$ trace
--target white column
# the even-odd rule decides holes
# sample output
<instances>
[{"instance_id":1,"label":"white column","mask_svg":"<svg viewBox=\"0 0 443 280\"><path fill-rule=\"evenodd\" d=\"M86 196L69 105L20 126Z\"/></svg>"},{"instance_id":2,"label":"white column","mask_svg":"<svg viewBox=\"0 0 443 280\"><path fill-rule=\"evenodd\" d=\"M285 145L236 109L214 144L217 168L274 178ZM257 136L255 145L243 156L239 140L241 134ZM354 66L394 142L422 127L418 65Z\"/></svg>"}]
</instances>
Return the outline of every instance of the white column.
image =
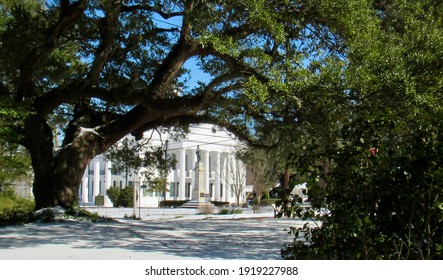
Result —
<instances>
[{"instance_id":1,"label":"white column","mask_svg":"<svg viewBox=\"0 0 443 280\"><path fill-rule=\"evenodd\" d=\"M82 202L84 203L88 203L89 201L88 194L89 196L88 187L88 179L89 173L88 175L89 168L87 168L83 176L82 181Z\"/></svg>"},{"instance_id":2,"label":"white column","mask_svg":"<svg viewBox=\"0 0 443 280\"><path fill-rule=\"evenodd\" d=\"M190 189L191 195L193 190L198 184L196 181L196 176L197 160L196 149L192 149L191 152L191 161L189 165L190 170L188 171L190 172L191 184L191 185ZM192 197L192 195L190 196Z\"/></svg>"},{"instance_id":3,"label":"white column","mask_svg":"<svg viewBox=\"0 0 443 280\"><path fill-rule=\"evenodd\" d=\"M226 177L225 192L226 194L225 201L231 201L231 189L230 184L232 183L231 164L231 156L228 152L226 155Z\"/></svg>"},{"instance_id":4,"label":"white column","mask_svg":"<svg viewBox=\"0 0 443 280\"><path fill-rule=\"evenodd\" d=\"M205 194L208 194L209 192L209 171L210 173L209 166L209 152L207 151L202 151L202 156L204 168L204 181L203 179L204 187L203 185Z\"/></svg>"},{"instance_id":5,"label":"white column","mask_svg":"<svg viewBox=\"0 0 443 280\"><path fill-rule=\"evenodd\" d=\"M190 170L195 171L195 170L197 167L197 160L196 149L192 149L191 152L191 162L189 166L190 166ZM194 177L195 179L195 176Z\"/></svg>"},{"instance_id":6,"label":"white column","mask_svg":"<svg viewBox=\"0 0 443 280\"><path fill-rule=\"evenodd\" d=\"M107 190L111 187L112 183L112 179L111 172L112 164L110 161L106 161L105 166L105 185L102 189L102 195L104 196L104 200L105 206L112 206L112 203L109 198L106 194L106 190Z\"/></svg>"},{"instance_id":7,"label":"white column","mask_svg":"<svg viewBox=\"0 0 443 280\"><path fill-rule=\"evenodd\" d=\"M227 186L227 175L228 177L227 171L227 167L226 169L227 164L227 160L226 153L223 153L222 155L223 157L221 161L221 173L222 175L221 180L223 195L220 201L227 201L227 194L226 190Z\"/></svg>"},{"instance_id":8,"label":"white column","mask_svg":"<svg viewBox=\"0 0 443 280\"><path fill-rule=\"evenodd\" d=\"M236 184L240 184L241 178L239 177L238 162L235 156L231 158L231 178L232 182L230 183L237 185L234 187L238 189L236 190L239 190L239 186ZM234 192L231 187L231 194L235 195L233 196L235 197L230 199L232 199L232 202L236 203L235 192ZM241 200L241 197L240 198Z\"/></svg>"},{"instance_id":9,"label":"white column","mask_svg":"<svg viewBox=\"0 0 443 280\"><path fill-rule=\"evenodd\" d=\"M93 199L92 197L94 204L95 202L95 195L96 197L99 193L100 179L100 163L98 159L97 159L94 164L94 177L93 194Z\"/></svg>"},{"instance_id":10,"label":"white column","mask_svg":"<svg viewBox=\"0 0 443 280\"><path fill-rule=\"evenodd\" d=\"M221 160L220 153L218 152L216 152L216 158L214 166L215 175L214 192L214 200L217 201L221 201L220 196L220 185L221 181L220 179L221 175L220 172L221 164Z\"/></svg>"},{"instance_id":11,"label":"white column","mask_svg":"<svg viewBox=\"0 0 443 280\"><path fill-rule=\"evenodd\" d=\"M189 190L190 194L190 199L196 199L192 196L192 192L194 189L198 184L196 180L197 180L197 172L195 172L195 170L197 167L197 158L196 149L191 149L193 150L188 150L191 152L191 156L189 157L191 162L187 163L189 164L189 174L191 178L191 185Z\"/></svg>"},{"instance_id":12,"label":"white column","mask_svg":"<svg viewBox=\"0 0 443 280\"><path fill-rule=\"evenodd\" d=\"M179 200L185 200L185 181L186 183L185 176L186 176L185 169L185 158L186 160L185 154L185 150L183 147L179 152L179 164L180 168L179 177Z\"/></svg>"}]
</instances>

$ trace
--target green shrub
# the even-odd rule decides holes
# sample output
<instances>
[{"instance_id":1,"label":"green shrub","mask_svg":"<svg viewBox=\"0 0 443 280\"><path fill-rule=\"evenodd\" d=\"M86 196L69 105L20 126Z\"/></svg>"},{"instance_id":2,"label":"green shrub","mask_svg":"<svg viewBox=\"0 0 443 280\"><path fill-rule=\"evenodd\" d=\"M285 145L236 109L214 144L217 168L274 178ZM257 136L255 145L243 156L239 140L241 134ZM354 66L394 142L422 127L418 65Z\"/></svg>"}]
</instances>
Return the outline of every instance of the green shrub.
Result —
<instances>
[{"instance_id":1,"label":"green shrub","mask_svg":"<svg viewBox=\"0 0 443 280\"><path fill-rule=\"evenodd\" d=\"M120 188L116 187L112 187L108 189L107 188L106 193L107 195L113 204L114 207L118 207L118 204L121 191Z\"/></svg>"},{"instance_id":2,"label":"green shrub","mask_svg":"<svg viewBox=\"0 0 443 280\"><path fill-rule=\"evenodd\" d=\"M212 204L217 207L221 207L228 206L229 204L229 202L212 201L211 201Z\"/></svg>"},{"instance_id":3,"label":"green shrub","mask_svg":"<svg viewBox=\"0 0 443 280\"><path fill-rule=\"evenodd\" d=\"M129 187L129 186L121 190L120 200L119 202L120 206L125 207L133 207L134 205L134 193L133 195L134 190L133 187Z\"/></svg>"},{"instance_id":4,"label":"green shrub","mask_svg":"<svg viewBox=\"0 0 443 280\"><path fill-rule=\"evenodd\" d=\"M230 209L224 208L220 210L219 214L221 215L225 215L230 214Z\"/></svg>"},{"instance_id":5,"label":"green shrub","mask_svg":"<svg viewBox=\"0 0 443 280\"><path fill-rule=\"evenodd\" d=\"M187 202L189 201L187 200L163 200L165 201L161 201L159 205L160 208L173 208L180 207Z\"/></svg>"},{"instance_id":6,"label":"green shrub","mask_svg":"<svg viewBox=\"0 0 443 280\"><path fill-rule=\"evenodd\" d=\"M129 186L126 187L122 189L121 189L117 187L112 187L106 191L106 193L113 204L114 207L133 207L133 187Z\"/></svg>"},{"instance_id":7,"label":"green shrub","mask_svg":"<svg viewBox=\"0 0 443 280\"><path fill-rule=\"evenodd\" d=\"M30 222L35 205L33 200L25 198L20 197L16 195L13 189L7 189L0 192L0 226L13 225L18 224L22 224Z\"/></svg>"},{"instance_id":8,"label":"green shrub","mask_svg":"<svg viewBox=\"0 0 443 280\"><path fill-rule=\"evenodd\" d=\"M241 209L233 209L232 211L231 209L231 214L242 214L243 212L243 210Z\"/></svg>"},{"instance_id":9,"label":"green shrub","mask_svg":"<svg viewBox=\"0 0 443 280\"><path fill-rule=\"evenodd\" d=\"M221 215L236 214L240 214L244 212L240 209L232 209L224 208L220 210L219 214Z\"/></svg>"}]
</instances>

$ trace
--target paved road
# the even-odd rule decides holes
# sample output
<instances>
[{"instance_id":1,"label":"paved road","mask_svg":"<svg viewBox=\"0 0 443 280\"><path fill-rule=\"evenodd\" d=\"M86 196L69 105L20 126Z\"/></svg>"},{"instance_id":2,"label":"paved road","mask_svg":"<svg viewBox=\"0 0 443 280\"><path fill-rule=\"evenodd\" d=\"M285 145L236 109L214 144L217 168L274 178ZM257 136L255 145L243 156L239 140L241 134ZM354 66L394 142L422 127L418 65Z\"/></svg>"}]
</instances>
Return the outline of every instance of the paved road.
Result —
<instances>
[{"instance_id":1,"label":"paved road","mask_svg":"<svg viewBox=\"0 0 443 280\"><path fill-rule=\"evenodd\" d=\"M273 219L271 213L263 213L257 214L249 213L233 216L215 216L195 215L192 210L176 209L143 209L141 221L122 218L131 214L131 209L88 209L92 211L99 211L100 214L117 218L115 222L98 223L84 222L71 222L44 224L32 224L2 228L0 235L0 259L105 259L114 259L118 260L127 259L232 259L259 260L280 259L280 249L293 238L287 234L290 227L300 226L302 222L286 219Z\"/></svg>"}]
</instances>

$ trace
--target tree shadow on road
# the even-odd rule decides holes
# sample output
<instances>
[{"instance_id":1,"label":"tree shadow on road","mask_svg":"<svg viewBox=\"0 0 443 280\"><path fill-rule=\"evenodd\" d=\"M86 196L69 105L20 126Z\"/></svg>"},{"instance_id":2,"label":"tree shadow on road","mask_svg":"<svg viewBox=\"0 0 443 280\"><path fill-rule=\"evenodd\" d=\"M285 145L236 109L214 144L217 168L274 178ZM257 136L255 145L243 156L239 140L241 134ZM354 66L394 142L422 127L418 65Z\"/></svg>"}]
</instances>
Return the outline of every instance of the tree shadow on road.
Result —
<instances>
[{"instance_id":1,"label":"tree shadow on road","mask_svg":"<svg viewBox=\"0 0 443 280\"><path fill-rule=\"evenodd\" d=\"M178 258L203 259L240 259L255 260L280 259L280 250L286 243L291 242L291 238L287 233L290 227L301 223L294 220L280 220L269 218L261 219L227 220L192 220L144 221L122 220L122 222L102 222L98 223L84 222L72 222L48 224L34 224L2 228L0 236L0 254L2 249L33 247L37 248L46 245L66 245L74 249L119 249L142 253L158 253ZM31 260L33 256L28 256Z\"/></svg>"}]
</instances>

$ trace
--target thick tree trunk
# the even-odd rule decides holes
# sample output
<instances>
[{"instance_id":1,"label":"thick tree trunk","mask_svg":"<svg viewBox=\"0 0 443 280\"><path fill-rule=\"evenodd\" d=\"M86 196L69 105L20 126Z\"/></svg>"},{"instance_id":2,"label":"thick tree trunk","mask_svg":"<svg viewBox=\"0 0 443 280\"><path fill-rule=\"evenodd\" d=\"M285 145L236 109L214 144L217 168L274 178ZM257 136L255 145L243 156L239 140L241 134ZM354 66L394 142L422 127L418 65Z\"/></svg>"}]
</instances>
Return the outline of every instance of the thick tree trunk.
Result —
<instances>
[{"instance_id":1,"label":"thick tree trunk","mask_svg":"<svg viewBox=\"0 0 443 280\"><path fill-rule=\"evenodd\" d=\"M72 151L68 152L63 151L62 153L56 156L50 161L40 161L37 159L33 159L33 162L35 173L35 177L33 187L33 191L37 209L55 206L60 206L64 208L71 209L78 205L79 188L84 171L91 158L90 156L86 156L80 149L72 149Z\"/></svg>"},{"instance_id":2,"label":"thick tree trunk","mask_svg":"<svg viewBox=\"0 0 443 280\"><path fill-rule=\"evenodd\" d=\"M100 147L100 137L92 133L84 133L76 138L73 142L58 150L54 150L51 130L44 119L36 116L32 116L26 121L25 128L25 143L30 153L34 172L34 176L33 191L37 209L56 206L61 206L69 209L75 207L78 203L78 194L79 188L84 171L92 158L103 151Z\"/></svg>"}]
</instances>

